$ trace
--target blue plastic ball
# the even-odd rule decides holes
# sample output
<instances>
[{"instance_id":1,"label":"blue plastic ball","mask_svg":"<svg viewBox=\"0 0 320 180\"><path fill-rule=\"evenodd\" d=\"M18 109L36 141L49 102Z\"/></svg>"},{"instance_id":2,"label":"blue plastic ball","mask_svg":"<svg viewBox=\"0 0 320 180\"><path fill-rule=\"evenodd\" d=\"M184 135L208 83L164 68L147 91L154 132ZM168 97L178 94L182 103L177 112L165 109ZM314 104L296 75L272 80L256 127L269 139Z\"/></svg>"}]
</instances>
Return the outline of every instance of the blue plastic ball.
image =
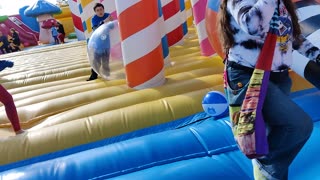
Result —
<instances>
[{"instance_id":1,"label":"blue plastic ball","mask_svg":"<svg viewBox=\"0 0 320 180\"><path fill-rule=\"evenodd\" d=\"M202 106L205 112L209 115L215 117L221 117L227 115L228 111L228 102L224 94L218 91L210 91L212 92L208 92L203 99L202 104Z\"/></svg>"}]
</instances>

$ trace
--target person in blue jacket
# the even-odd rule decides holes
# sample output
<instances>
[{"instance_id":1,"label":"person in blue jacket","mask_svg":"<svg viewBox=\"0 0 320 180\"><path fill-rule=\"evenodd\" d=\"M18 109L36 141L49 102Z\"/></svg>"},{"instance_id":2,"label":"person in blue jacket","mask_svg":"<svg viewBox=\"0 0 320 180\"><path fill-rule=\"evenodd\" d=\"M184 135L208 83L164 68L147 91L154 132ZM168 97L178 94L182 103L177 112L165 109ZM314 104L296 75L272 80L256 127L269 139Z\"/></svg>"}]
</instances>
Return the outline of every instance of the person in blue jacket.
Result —
<instances>
[{"instance_id":1,"label":"person in blue jacket","mask_svg":"<svg viewBox=\"0 0 320 180\"><path fill-rule=\"evenodd\" d=\"M3 35L3 34L0 30L0 49L2 53L3 54L10 53L11 51L9 47L10 45L8 41L8 40L7 36Z\"/></svg>"},{"instance_id":2,"label":"person in blue jacket","mask_svg":"<svg viewBox=\"0 0 320 180\"><path fill-rule=\"evenodd\" d=\"M108 22L113 20L112 16L108 13L106 13L104 9L104 5L100 3L96 3L93 9L95 13L95 14L91 20L92 28L93 32L94 31L103 24L107 23ZM92 69L91 70L91 74L88 80L86 81L89 81L94 80L98 78L98 74ZM108 58L109 60L109 57L105 57Z\"/></svg>"}]
</instances>

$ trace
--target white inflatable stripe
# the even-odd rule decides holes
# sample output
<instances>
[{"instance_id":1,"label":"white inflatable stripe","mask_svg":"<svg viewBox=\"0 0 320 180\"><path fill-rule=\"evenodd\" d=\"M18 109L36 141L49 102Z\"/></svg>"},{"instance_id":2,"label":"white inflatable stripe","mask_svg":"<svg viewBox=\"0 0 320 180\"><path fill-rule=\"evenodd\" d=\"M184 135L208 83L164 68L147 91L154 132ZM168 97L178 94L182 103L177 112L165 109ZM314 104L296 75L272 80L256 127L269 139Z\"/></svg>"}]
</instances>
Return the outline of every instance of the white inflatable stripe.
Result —
<instances>
[{"instance_id":1,"label":"white inflatable stripe","mask_svg":"<svg viewBox=\"0 0 320 180\"><path fill-rule=\"evenodd\" d=\"M129 64L137 59L142 57L146 55L156 48L156 47L160 45L161 41L161 34L159 26L161 25L160 22L159 17L158 20L153 23L149 26L138 32L129 37L122 42L122 46L124 54L123 55L125 65ZM146 38L146 37L150 37L151 38ZM136 44L139 43L139 45Z\"/></svg>"},{"instance_id":2,"label":"white inflatable stripe","mask_svg":"<svg viewBox=\"0 0 320 180\"><path fill-rule=\"evenodd\" d=\"M228 108L228 103L226 102L227 103L219 104L205 104L201 105L203 106L203 109L213 108L215 112L216 113L212 114L209 115L218 116L225 112Z\"/></svg>"},{"instance_id":3,"label":"white inflatable stripe","mask_svg":"<svg viewBox=\"0 0 320 180\"><path fill-rule=\"evenodd\" d=\"M158 74L149 80L144 83L134 87L134 89L143 89L153 87L159 86L164 84L166 80L164 77L165 77L164 72L164 67Z\"/></svg>"},{"instance_id":4,"label":"white inflatable stripe","mask_svg":"<svg viewBox=\"0 0 320 180\"><path fill-rule=\"evenodd\" d=\"M135 4L141 1L139 0L117 0L116 3L117 10L117 14L119 15L124 11Z\"/></svg>"},{"instance_id":5,"label":"white inflatable stripe","mask_svg":"<svg viewBox=\"0 0 320 180\"><path fill-rule=\"evenodd\" d=\"M191 0L191 5L193 6L200 1L198 0Z\"/></svg>"},{"instance_id":6,"label":"white inflatable stripe","mask_svg":"<svg viewBox=\"0 0 320 180\"><path fill-rule=\"evenodd\" d=\"M82 21L87 21L85 20L91 19L94 14L93 9L95 3L94 2L94 1L90 3L85 7L83 9L83 13L81 15ZM87 27L88 29L91 27Z\"/></svg>"},{"instance_id":7,"label":"white inflatable stripe","mask_svg":"<svg viewBox=\"0 0 320 180\"><path fill-rule=\"evenodd\" d=\"M181 15L180 11L178 12L174 15L165 21L166 34L167 33L168 33L174 30L179 26L182 24L181 19Z\"/></svg>"},{"instance_id":8,"label":"white inflatable stripe","mask_svg":"<svg viewBox=\"0 0 320 180\"><path fill-rule=\"evenodd\" d=\"M188 17L187 16L187 15L185 10L180 12L181 14L181 21L182 23L186 22Z\"/></svg>"},{"instance_id":9,"label":"white inflatable stripe","mask_svg":"<svg viewBox=\"0 0 320 180\"><path fill-rule=\"evenodd\" d=\"M80 12L78 7L78 3L73 1L74 0L68 1L69 3L69 7L71 12L75 15L79 17L80 17Z\"/></svg>"},{"instance_id":10,"label":"white inflatable stripe","mask_svg":"<svg viewBox=\"0 0 320 180\"><path fill-rule=\"evenodd\" d=\"M193 9L188 9L187 11L186 9L186 14L187 18L191 17L193 15L192 10Z\"/></svg>"},{"instance_id":11,"label":"white inflatable stripe","mask_svg":"<svg viewBox=\"0 0 320 180\"><path fill-rule=\"evenodd\" d=\"M196 27L199 39L200 42L204 40L208 37L206 30L205 24L205 20L202 20L198 25L197 23Z\"/></svg>"},{"instance_id":12,"label":"white inflatable stripe","mask_svg":"<svg viewBox=\"0 0 320 180\"><path fill-rule=\"evenodd\" d=\"M163 7L173 1L174 0L161 0L161 6Z\"/></svg>"},{"instance_id":13,"label":"white inflatable stripe","mask_svg":"<svg viewBox=\"0 0 320 180\"><path fill-rule=\"evenodd\" d=\"M80 30L76 28L74 28L75 30L76 35L78 40L86 40L85 33Z\"/></svg>"},{"instance_id":14,"label":"white inflatable stripe","mask_svg":"<svg viewBox=\"0 0 320 180\"><path fill-rule=\"evenodd\" d=\"M170 67L171 65L170 58L170 54L168 54L168 56L164 58L164 66L166 67Z\"/></svg>"},{"instance_id":15,"label":"white inflatable stripe","mask_svg":"<svg viewBox=\"0 0 320 180\"><path fill-rule=\"evenodd\" d=\"M167 33L166 34L165 22L163 16L161 16L160 18L159 16L160 29L161 33L161 37L164 37Z\"/></svg>"},{"instance_id":16,"label":"white inflatable stripe","mask_svg":"<svg viewBox=\"0 0 320 180\"><path fill-rule=\"evenodd\" d=\"M116 20L111 23L114 23L114 29L110 31L110 35L109 33L110 39L110 45L112 48L115 44L116 45L121 42L120 36L120 32L118 22L117 20Z\"/></svg>"},{"instance_id":17,"label":"white inflatable stripe","mask_svg":"<svg viewBox=\"0 0 320 180\"><path fill-rule=\"evenodd\" d=\"M299 20L300 22L305 20L309 18L319 14L320 12L320 5L310 5L312 6L301 7L303 8L298 8L297 11L299 18Z\"/></svg>"}]
</instances>

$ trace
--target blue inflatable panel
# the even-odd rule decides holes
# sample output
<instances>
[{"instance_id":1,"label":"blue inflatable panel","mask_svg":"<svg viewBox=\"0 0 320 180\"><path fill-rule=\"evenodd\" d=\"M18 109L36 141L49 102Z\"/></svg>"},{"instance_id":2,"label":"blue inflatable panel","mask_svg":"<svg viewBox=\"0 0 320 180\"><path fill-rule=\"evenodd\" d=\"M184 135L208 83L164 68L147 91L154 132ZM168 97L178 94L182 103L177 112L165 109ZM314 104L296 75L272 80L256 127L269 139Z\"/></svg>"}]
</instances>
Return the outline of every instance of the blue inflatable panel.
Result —
<instances>
[{"instance_id":1,"label":"blue inflatable panel","mask_svg":"<svg viewBox=\"0 0 320 180\"><path fill-rule=\"evenodd\" d=\"M156 166L151 168L120 176L110 179L115 180L126 180L131 179L148 180L152 179L153 180L172 179L177 180L210 179L223 180L253 180L251 161L242 155L241 151L234 151L210 157L195 158L185 161L181 161L161 166ZM320 179L320 156L317 155L320 150L319 140L320 136L320 129L317 127L314 131L310 139L294 161L289 171L289 180L315 180ZM320 122L315 123L319 126ZM93 178L96 179L104 179L102 178Z\"/></svg>"},{"instance_id":2,"label":"blue inflatable panel","mask_svg":"<svg viewBox=\"0 0 320 180\"><path fill-rule=\"evenodd\" d=\"M144 170L121 176L109 179L116 180L169 180L233 180L248 180L253 179L252 169L251 165L251 161L247 160L239 151L235 151L209 157L196 158L185 161L180 161L169 164L162 166L157 166ZM94 178L95 180L104 178Z\"/></svg>"},{"instance_id":3,"label":"blue inflatable panel","mask_svg":"<svg viewBox=\"0 0 320 180\"><path fill-rule=\"evenodd\" d=\"M289 179L292 180L316 180L320 179L320 121L319 121L314 124L314 130L310 138L304 147L298 155L290 168L289 173Z\"/></svg>"},{"instance_id":4,"label":"blue inflatable panel","mask_svg":"<svg viewBox=\"0 0 320 180\"><path fill-rule=\"evenodd\" d=\"M40 30L39 22L36 21L38 20L34 17L29 17L24 14L25 10L30 6L25 6L19 9L19 14L23 23L24 23L34 31L39 32Z\"/></svg>"},{"instance_id":5,"label":"blue inflatable panel","mask_svg":"<svg viewBox=\"0 0 320 180\"><path fill-rule=\"evenodd\" d=\"M9 164L4 166L0 166L0 172L19 167L28 165L42 161L46 161L52 159L62 156L65 156L87 150L92 149L122 141L151 134L152 134L169 130L182 128L191 124L196 124L203 121L207 119L212 119L212 117L208 116L205 112L196 114L177 120L161 124L161 125L154 126L131 132L121 135L91 143L59 151L29 159Z\"/></svg>"},{"instance_id":6,"label":"blue inflatable panel","mask_svg":"<svg viewBox=\"0 0 320 180\"><path fill-rule=\"evenodd\" d=\"M309 89L311 90L306 90L299 92L296 93L298 94L292 94L294 101L311 117L314 122L320 121L320 112L319 108L320 100L320 91L316 89ZM303 93L304 92L306 93Z\"/></svg>"},{"instance_id":7,"label":"blue inflatable panel","mask_svg":"<svg viewBox=\"0 0 320 180\"><path fill-rule=\"evenodd\" d=\"M61 151L53 154L46 160L43 156L36 162L37 158L33 158L33 163L12 165L5 171L0 173L0 179L6 179L13 176L17 179L87 179L176 179L235 179L244 180L253 179L252 172L251 161L244 156L238 149L233 137L228 120L230 118L223 118L219 120L215 120L212 118L204 118L203 112L198 115L194 115L191 121L195 123L176 126L167 130L107 145L85 150L70 154L70 150ZM320 100L320 93L317 91L305 91L291 95L294 99L312 118L315 122L315 127L312 136L293 163L290 169L290 179L296 180L301 179L315 179L320 176L320 147L319 143L320 135L320 112L317 105ZM154 127L149 129L148 133L153 130L159 131L159 128ZM201 118L198 121L193 118L195 117ZM93 147L92 144L88 144L89 147Z\"/></svg>"}]
</instances>

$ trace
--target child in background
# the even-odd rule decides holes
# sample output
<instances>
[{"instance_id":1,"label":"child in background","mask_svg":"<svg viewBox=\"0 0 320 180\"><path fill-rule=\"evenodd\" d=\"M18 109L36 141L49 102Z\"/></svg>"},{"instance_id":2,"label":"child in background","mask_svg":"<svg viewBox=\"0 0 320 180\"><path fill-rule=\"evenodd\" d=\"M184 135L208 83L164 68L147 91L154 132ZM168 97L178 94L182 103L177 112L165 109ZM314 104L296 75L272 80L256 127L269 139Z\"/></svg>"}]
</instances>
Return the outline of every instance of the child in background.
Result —
<instances>
[{"instance_id":1,"label":"child in background","mask_svg":"<svg viewBox=\"0 0 320 180\"><path fill-rule=\"evenodd\" d=\"M51 31L53 37L55 42L55 44L59 44L58 33L57 29L54 24L52 24Z\"/></svg>"},{"instance_id":2,"label":"child in background","mask_svg":"<svg viewBox=\"0 0 320 180\"><path fill-rule=\"evenodd\" d=\"M10 44L7 37L0 31L0 49L3 55L4 54L9 53L11 52L10 47L9 49Z\"/></svg>"},{"instance_id":3,"label":"child in background","mask_svg":"<svg viewBox=\"0 0 320 180\"><path fill-rule=\"evenodd\" d=\"M22 50L20 48L21 43L19 35L17 31L13 28L10 29L10 30L12 37L10 38L11 44L10 42L11 51L14 52Z\"/></svg>"},{"instance_id":4,"label":"child in background","mask_svg":"<svg viewBox=\"0 0 320 180\"><path fill-rule=\"evenodd\" d=\"M64 42L65 36L65 31L63 25L59 22L57 22L58 26L58 30L57 28L58 34L58 38L60 41L60 43L66 43Z\"/></svg>"}]
</instances>

